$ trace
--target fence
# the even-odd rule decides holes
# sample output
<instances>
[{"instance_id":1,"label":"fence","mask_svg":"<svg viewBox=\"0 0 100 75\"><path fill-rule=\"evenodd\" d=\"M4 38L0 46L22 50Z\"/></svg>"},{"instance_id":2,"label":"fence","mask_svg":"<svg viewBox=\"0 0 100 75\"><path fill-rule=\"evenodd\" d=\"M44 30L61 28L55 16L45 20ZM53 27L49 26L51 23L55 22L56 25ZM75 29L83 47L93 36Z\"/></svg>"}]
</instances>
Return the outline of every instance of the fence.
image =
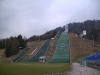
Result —
<instances>
[{"instance_id":1,"label":"fence","mask_svg":"<svg viewBox=\"0 0 100 75\"><path fill-rule=\"evenodd\" d=\"M47 74L43 74L46 75L100 75L100 71L98 70L91 70L89 71L85 70L83 71L79 71L69 72L57 73Z\"/></svg>"},{"instance_id":2,"label":"fence","mask_svg":"<svg viewBox=\"0 0 100 75\"><path fill-rule=\"evenodd\" d=\"M84 57L82 61L86 61L87 66L89 66L95 68L100 69L100 52L96 53L85 58Z\"/></svg>"}]
</instances>

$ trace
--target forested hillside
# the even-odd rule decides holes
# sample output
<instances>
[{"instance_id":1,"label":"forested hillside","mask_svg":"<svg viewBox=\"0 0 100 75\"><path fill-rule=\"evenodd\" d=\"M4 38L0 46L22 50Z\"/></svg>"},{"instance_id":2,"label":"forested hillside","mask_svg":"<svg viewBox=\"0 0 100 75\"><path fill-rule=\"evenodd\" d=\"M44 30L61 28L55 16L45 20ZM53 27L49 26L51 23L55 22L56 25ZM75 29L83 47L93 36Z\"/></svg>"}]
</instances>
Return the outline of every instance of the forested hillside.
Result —
<instances>
[{"instance_id":1,"label":"forested hillside","mask_svg":"<svg viewBox=\"0 0 100 75\"><path fill-rule=\"evenodd\" d=\"M72 32L73 32L79 35L84 31L82 30L86 30L86 34L87 33L85 37L88 39L93 40L94 39L96 41L100 41L100 20L88 20L83 22L79 22L75 23L77 22L71 23L68 24L68 28L69 30L67 31Z\"/></svg>"},{"instance_id":2,"label":"forested hillside","mask_svg":"<svg viewBox=\"0 0 100 75\"><path fill-rule=\"evenodd\" d=\"M58 31L60 31L61 34L64 30L65 32L65 26L61 27L58 27L52 30L48 31L45 33L41 35L34 35L33 33L33 37L32 35L29 39L25 39L21 37L23 36L19 35L16 37L12 37L5 39L1 39L0 42L0 49L5 49L3 48L7 49L5 51L6 56L8 57L12 55L17 54L19 52L20 48L22 49L26 47L27 41L29 42L32 41L45 40L49 39L54 38ZM86 38L90 40L93 40L98 43L100 42L100 20L86 20L88 21L80 22L75 22L67 24L65 25L68 25L68 32L71 33L69 32L76 33L78 35L79 35L84 31L82 30L86 30L86 36L83 36Z\"/></svg>"},{"instance_id":3,"label":"forested hillside","mask_svg":"<svg viewBox=\"0 0 100 75\"><path fill-rule=\"evenodd\" d=\"M58 31L62 32L65 31L64 25L63 27L59 27L55 29L48 31L45 33L39 36L38 35L34 35L28 39L28 41L32 41L43 40L50 39L54 37L57 33Z\"/></svg>"},{"instance_id":4,"label":"forested hillside","mask_svg":"<svg viewBox=\"0 0 100 75\"><path fill-rule=\"evenodd\" d=\"M0 49L4 49L5 47L5 53L7 57L11 56L18 53L21 48L21 50L26 47L27 41L27 39L21 37L23 36L19 35L16 37L12 37L5 39L0 40Z\"/></svg>"},{"instance_id":5,"label":"forested hillside","mask_svg":"<svg viewBox=\"0 0 100 75\"><path fill-rule=\"evenodd\" d=\"M94 39L96 41L100 41L99 37L100 39L100 20L86 20L88 21L80 22L75 22L67 24L65 25L68 25L68 32L70 33L71 32L75 33L79 35L84 31L82 30L86 30L86 34L87 33L85 37L86 38L92 40ZM41 39L39 40L49 39L54 37L58 31L62 32L65 31L65 26L61 27L59 27L50 31L49 31L42 35L38 36L39 35L34 35L27 40L29 41L35 41Z\"/></svg>"}]
</instances>

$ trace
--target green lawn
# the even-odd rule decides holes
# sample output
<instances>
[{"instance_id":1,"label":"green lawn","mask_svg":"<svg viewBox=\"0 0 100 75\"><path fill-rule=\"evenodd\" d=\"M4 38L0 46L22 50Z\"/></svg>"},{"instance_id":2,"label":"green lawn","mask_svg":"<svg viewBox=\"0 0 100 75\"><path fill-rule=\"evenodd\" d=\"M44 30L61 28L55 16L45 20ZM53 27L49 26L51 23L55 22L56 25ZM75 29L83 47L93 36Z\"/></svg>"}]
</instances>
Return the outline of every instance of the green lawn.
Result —
<instances>
[{"instance_id":1,"label":"green lawn","mask_svg":"<svg viewBox=\"0 0 100 75\"><path fill-rule=\"evenodd\" d=\"M19 63L21 62L17 63L5 62L0 62L0 75L40 75L49 74L63 72L70 70L70 64L64 63Z\"/></svg>"}]
</instances>

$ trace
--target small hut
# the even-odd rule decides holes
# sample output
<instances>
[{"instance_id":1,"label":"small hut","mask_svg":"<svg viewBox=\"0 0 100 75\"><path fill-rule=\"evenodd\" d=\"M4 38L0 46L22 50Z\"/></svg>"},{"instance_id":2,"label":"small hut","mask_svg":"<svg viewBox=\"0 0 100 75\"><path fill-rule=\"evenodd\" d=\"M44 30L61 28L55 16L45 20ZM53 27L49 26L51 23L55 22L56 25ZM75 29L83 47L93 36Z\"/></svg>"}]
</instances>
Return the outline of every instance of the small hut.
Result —
<instances>
[{"instance_id":1,"label":"small hut","mask_svg":"<svg viewBox=\"0 0 100 75\"><path fill-rule=\"evenodd\" d=\"M43 56L39 57L39 62L45 62L46 60L46 56Z\"/></svg>"}]
</instances>

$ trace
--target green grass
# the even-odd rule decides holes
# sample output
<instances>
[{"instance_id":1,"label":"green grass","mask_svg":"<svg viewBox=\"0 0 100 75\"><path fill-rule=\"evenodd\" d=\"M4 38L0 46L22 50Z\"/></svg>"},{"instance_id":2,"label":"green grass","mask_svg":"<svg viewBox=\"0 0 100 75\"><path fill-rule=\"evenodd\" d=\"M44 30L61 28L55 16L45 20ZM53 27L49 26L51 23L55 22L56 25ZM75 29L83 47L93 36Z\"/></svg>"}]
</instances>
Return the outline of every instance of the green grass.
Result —
<instances>
[{"instance_id":1,"label":"green grass","mask_svg":"<svg viewBox=\"0 0 100 75\"><path fill-rule=\"evenodd\" d=\"M0 62L0 75L40 75L49 74L63 72L70 70L70 64L64 63L16 63L4 62Z\"/></svg>"}]
</instances>

